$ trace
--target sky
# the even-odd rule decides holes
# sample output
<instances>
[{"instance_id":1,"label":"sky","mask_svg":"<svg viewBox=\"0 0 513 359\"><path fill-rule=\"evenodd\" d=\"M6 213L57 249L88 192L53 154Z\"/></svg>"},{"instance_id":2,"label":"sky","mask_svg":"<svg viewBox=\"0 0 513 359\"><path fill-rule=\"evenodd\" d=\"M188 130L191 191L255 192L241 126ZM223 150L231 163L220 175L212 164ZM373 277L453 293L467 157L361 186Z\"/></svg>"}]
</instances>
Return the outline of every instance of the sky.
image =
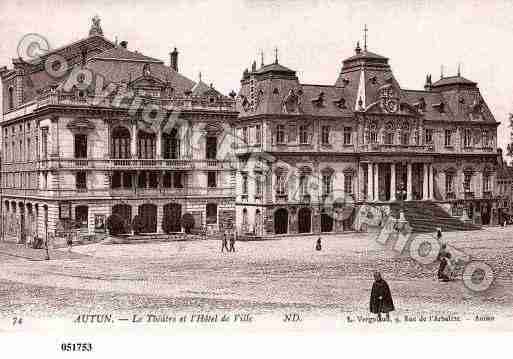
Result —
<instances>
[{"instance_id":1,"label":"sky","mask_svg":"<svg viewBox=\"0 0 513 359\"><path fill-rule=\"evenodd\" d=\"M513 111L513 69L510 64L513 53L510 43L513 38L513 1L437 1L391 0L341 1L295 0L274 1L268 0L239 1L157 0L142 1L126 0L42 0L38 1L0 0L0 66L11 66L11 59L16 57L18 43L26 33L36 33L45 37L53 49L87 36L92 16L100 16L104 35L111 40L128 41L128 48L169 62L169 52L178 47L180 72L197 82L199 71L203 80L225 93L238 89L242 72L255 60L260 64L260 52L264 51L264 61L268 63L274 61L274 47L278 48L279 63L297 71L301 82L313 84L334 84L340 70L342 60L353 54L356 41L363 41L363 26L368 25L368 49L389 58L395 76L402 88L423 89L426 73L431 73L434 81L439 79L442 65L446 76L455 75L460 63L462 76L477 82L499 125L498 142L503 149L510 139L508 113Z\"/></svg>"}]
</instances>

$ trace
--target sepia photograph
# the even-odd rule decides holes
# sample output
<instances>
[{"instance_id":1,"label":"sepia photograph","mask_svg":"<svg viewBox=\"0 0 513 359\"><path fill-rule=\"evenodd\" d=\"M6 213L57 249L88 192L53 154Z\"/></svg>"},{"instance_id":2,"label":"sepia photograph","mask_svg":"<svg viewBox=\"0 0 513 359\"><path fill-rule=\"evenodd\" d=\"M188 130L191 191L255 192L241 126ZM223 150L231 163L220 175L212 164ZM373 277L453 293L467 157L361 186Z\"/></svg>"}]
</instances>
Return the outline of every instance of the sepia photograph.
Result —
<instances>
[{"instance_id":1,"label":"sepia photograph","mask_svg":"<svg viewBox=\"0 0 513 359\"><path fill-rule=\"evenodd\" d=\"M370 0L340 1L301 0L177 1L27 1L0 2L0 215L0 334L29 336L52 332L63 339L76 334L81 340L62 339L50 352L95 352L95 342L85 335L111 336L228 333L333 333L363 336L369 333L507 333L513 331L513 71L510 67L513 3L506 1L384 1Z\"/></svg>"}]
</instances>

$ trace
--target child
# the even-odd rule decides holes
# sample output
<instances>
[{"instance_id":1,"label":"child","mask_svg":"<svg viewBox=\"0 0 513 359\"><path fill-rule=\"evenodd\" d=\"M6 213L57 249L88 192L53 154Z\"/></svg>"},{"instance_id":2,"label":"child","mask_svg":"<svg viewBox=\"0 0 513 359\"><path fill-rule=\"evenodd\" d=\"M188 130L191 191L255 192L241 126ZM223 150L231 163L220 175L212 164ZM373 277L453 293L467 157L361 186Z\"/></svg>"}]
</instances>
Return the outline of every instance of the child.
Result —
<instances>
[{"instance_id":1,"label":"child","mask_svg":"<svg viewBox=\"0 0 513 359\"><path fill-rule=\"evenodd\" d=\"M378 315L378 321L382 320L381 314L384 313L386 314L386 320L389 321L390 320L389 313L390 312L395 310L391 293L390 289L386 281L382 277L380 271L374 271L374 278L375 280L372 287L370 299L370 312Z\"/></svg>"}]
</instances>

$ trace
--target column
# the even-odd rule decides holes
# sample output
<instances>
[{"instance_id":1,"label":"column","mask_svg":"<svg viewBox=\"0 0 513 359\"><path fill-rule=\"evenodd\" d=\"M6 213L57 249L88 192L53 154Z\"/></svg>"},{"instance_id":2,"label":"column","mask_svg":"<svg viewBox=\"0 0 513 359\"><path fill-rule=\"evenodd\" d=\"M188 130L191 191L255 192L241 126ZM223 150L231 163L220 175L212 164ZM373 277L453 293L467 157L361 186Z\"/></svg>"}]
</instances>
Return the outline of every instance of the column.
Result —
<instances>
[{"instance_id":1,"label":"column","mask_svg":"<svg viewBox=\"0 0 513 359\"><path fill-rule=\"evenodd\" d=\"M156 204L157 208L157 233L163 233L162 227L163 219L163 206L159 204Z\"/></svg>"},{"instance_id":2,"label":"column","mask_svg":"<svg viewBox=\"0 0 513 359\"><path fill-rule=\"evenodd\" d=\"M356 187L356 192L355 200L358 201L359 201L363 200L363 190L364 186L363 181L364 177L363 168L361 163L359 163L358 166L358 173Z\"/></svg>"},{"instance_id":3,"label":"column","mask_svg":"<svg viewBox=\"0 0 513 359\"><path fill-rule=\"evenodd\" d=\"M396 199L396 165L395 163L391 163L391 168L390 191L390 201L395 201Z\"/></svg>"},{"instance_id":4,"label":"column","mask_svg":"<svg viewBox=\"0 0 513 359\"><path fill-rule=\"evenodd\" d=\"M131 135L131 141L130 145L131 149L131 156L132 158L136 158L137 156L137 127L135 121L133 124L132 122Z\"/></svg>"},{"instance_id":5,"label":"column","mask_svg":"<svg viewBox=\"0 0 513 359\"><path fill-rule=\"evenodd\" d=\"M423 200L427 200L429 196L428 189L428 166L425 162L423 165L423 194L422 198Z\"/></svg>"},{"instance_id":6,"label":"column","mask_svg":"<svg viewBox=\"0 0 513 359\"><path fill-rule=\"evenodd\" d=\"M434 172L433 165L431 164L429 164L429 199L432 200L434 199Z\"/></svg>"},{"instance_id":7,"label":"column","mask_svg":"<svg viewBox=\"0 0 513 359\"><path fill-rule=\"evenodd\" d=\"M367 165L367 175L368 173L367 180L367 201L373 201L373 163L370 163L370 161Z\"/></svg>"},{"instance_id":8,"label":"column","mask_svg":"<svg viewBox=\"0 0 513 359\"><path fill-rule=\"evenodd\" d=\"M379 201L379 163L375 163L374 176L374 201Z\"/></svg>"},{"instance_id":9,"label":"column","mask_svg":"<svg viewBox=\"0 0 513 359\"><path fill-rule=\"evenodd\" d=\"M407 163L407 200L412 200L412 163Z\"/></svg>"},{"instance_id":10,"label":"column","mask_svg":"<svg viewBox=\"0 0 513 359\"><path fill-rule=\"evenodd\" d=\"M162 133L160 129L156 132L156 159L161 159L161 153L162 147L161 143Z\"/></svg>"}]
</instances>

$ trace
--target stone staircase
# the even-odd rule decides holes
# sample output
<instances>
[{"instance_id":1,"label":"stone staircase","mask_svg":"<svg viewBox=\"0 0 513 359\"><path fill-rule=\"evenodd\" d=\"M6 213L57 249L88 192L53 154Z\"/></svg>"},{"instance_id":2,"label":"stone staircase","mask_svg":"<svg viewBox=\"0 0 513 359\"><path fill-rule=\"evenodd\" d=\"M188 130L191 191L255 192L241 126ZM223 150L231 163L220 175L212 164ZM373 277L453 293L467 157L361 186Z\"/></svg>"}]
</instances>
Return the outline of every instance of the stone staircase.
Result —
<instances>
[{"instance_id":1,"label":"stone staircase","mask_svg":"<svg viewBox=\"0 0 513 359\"><path fill-rule=\"evenodd\" d=\"M419 202L412 201L410 202L404 202L404 214L407 221L408 221L414 232L434 232L439 227L441 227L443 232L452 231L457 231L476 230L482 228L479 226L471 223L467 223L457 218L453 217L443 209L432 202L426 201ZM401 206L398 202L391 205L391 212L394 217L398 218Z\"/></svg>"}]
</instances>

